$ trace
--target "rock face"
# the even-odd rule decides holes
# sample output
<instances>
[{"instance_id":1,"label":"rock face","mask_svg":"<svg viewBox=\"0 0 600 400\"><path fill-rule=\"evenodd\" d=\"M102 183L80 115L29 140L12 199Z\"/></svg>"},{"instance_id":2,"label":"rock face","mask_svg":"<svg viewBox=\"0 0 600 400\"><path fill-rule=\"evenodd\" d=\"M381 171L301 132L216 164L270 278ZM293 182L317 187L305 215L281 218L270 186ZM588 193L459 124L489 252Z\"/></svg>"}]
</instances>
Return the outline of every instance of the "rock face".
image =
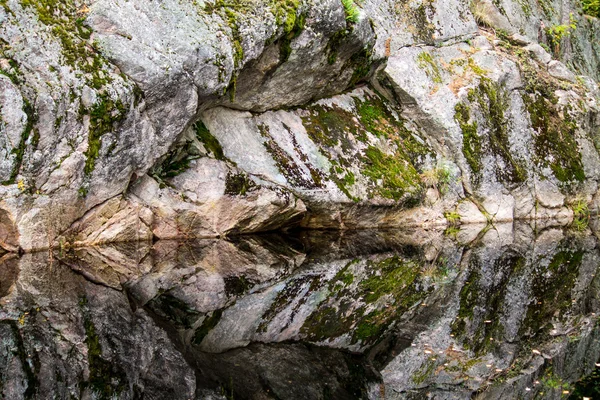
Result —
<instances>
[{"instance_id":1,"label":"rock face","mask_svg":"<svg viewBox=\"0 0 600 400\"><path fill-rule=\"evenodd\" d=\"M60 245L175 237L213 237L294 227L349 229L528 219L557 219L568 225L581 204L595 212L600 171L598 147L600 55L597 19L583 15L578 1L412 1L370 0L344 6L341 1L205 1L165 0L158 5L142 0L48 1L36 0L0 2L0 217L1 246L7 250L32 250Z\"/></svg>"}]
</instances>

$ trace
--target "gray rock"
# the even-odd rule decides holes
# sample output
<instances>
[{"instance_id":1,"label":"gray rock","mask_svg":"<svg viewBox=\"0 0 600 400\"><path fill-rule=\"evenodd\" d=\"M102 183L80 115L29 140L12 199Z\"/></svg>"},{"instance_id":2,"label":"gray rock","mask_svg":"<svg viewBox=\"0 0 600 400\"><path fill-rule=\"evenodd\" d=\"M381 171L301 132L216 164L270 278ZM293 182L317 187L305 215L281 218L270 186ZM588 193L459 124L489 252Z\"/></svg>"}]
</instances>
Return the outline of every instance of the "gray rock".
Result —
<instances>
[{"instance_id":1,"label":"gray rock","mask_svg":"<svg viewBox=\"0 0 600 400\"><path fill-rule=\"evenodd\" d=\"M548 72L554 77L558 79L567 81L571 82L575 82L576 78L575 76L564 64L557 60L553 60L548 63Z\"/></svg>"},{"instance_id":2,"label":"gray rock","mask_svg":"<svg viewBox=\"0 0 600 400\"><path fill-rule=\"evenodd\" d=\"M537 43L532 43L527 45L524 49L530 52L536 60L545 65L546 65L552 60L552 56L540 45Z\"/></svg>"}]
</instances>

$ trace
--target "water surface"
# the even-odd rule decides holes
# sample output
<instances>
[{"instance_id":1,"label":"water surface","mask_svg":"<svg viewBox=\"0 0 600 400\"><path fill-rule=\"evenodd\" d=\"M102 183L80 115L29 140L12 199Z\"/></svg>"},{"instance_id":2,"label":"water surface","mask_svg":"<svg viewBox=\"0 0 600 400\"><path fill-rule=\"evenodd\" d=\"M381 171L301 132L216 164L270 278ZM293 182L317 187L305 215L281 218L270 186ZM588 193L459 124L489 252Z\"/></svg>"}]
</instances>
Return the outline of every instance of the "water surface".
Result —
<instances>
[{"instance_id":1,"label":"water surface","mask_svg":"<svg viewBox=\"0 0 600 400\"><path fill-rule=\"evenodd\" d=\"M600 282L596 275L600 262L598 240L593 230L582 233L520 224L491 227L468 227L459 232L417 230L342 233L320 232L184 242L133 243L50 253L5 255L0 261L0 387L3 398L78 399L370 399L575 398L599 396L596 365L600 357Z\"/></svg>"}]
</instances>

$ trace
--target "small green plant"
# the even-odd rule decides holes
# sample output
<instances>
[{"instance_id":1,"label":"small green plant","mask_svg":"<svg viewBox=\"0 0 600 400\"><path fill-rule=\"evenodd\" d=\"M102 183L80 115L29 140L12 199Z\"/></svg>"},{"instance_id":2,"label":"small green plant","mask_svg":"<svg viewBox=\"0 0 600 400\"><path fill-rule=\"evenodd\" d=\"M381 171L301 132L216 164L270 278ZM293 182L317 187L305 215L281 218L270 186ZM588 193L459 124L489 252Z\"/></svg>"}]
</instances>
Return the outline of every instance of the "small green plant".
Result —
<instances>
[{"instance_id":1,"label":"small green plant","mask_svg":"<svg viewBox=\"0 0 600 400\"><path fill-rule=\"evenodd\" d=\"M587 202L583 199L576 199L570 206L574 215L573 221L570 226L575 230L580 232L584 230L588 227L590 218L590 211Z\"/></svg>"},{"instance_id":2,"label":"small green plant","mask_svg":"<svg viewBox=\"0 0 600 400\"><path fill-rule=\"evenodd\" d=\"M545 43L540 43L540 46L544 49L549 53L551 52L551 50L549 46Z\"/></svg>"},{"instance_id":3,"label":"small green plant","mask_svg":"<svg viewBox=\"0 0 600 400\"><path fill-rule=\"evenodd\" d=\"M584 13L590 16L592 16L598 18L600 17L600 0L582 0L582 4Z\"/></svg>"},{"instance_id":4,"label":"small green plant","mask_svg":"<svg viewBox=\"0 0 600 400\"><path fill-rule=\"evenodd\" d=\"M569 24L557 25L546 29L546 33L553 49L555 54L560 53L561 43L563 39L570 36L571 34L577 27L576 21L574 16L571 12Z\"/></svg>"},{"instance_id":5,"label":"small green plant","mask_svg":"<svg viewBox=\"0 0 600 400\"><path fill-rule=\"evenodd\" d=\"M459 214L455 211L446 211L445 213L444 211L444 216L448 222L449 226L455 226L459 224L460 222L460 214Z\"/></svg>"},{"instance_id":6,"label":"small green plant","mask_svg":"<svg viewBox=\"0 0 600 400\"><path fill-rule=\"evenodd\" d=\"M441 194L445 194L448 189L448 187L452 182L453 178L452 173L449 168L445 164L440 166L429 170L424 171L420 176L422 182L425 187L432 187L439 191Z\"/></svg>"},{"instance_id":7,"label":"small green plant","mask_svg":"<svg viewBox=\"0 0 600 400\"><path fill-rule=\"evenodd\" d=\"M341 0L345 11L346 17L346 21L353 24L358 22L360 14L360 12L357 7L353 0Z\"/></svg>"}]
</instances>

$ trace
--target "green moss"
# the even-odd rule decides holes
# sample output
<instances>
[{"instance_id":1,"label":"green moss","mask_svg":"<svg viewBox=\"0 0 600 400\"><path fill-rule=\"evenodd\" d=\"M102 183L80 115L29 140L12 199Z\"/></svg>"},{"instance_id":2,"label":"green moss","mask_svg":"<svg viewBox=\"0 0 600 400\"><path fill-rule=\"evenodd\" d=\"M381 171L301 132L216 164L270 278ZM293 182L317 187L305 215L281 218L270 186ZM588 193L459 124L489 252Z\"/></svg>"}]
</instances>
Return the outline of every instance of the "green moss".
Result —
<instances>
[{"instance_id":1,"label":"green moss","mask_svg":"<svg viewBox=\"0 0 600 400\"><path fill-rule=\"evenodd\" d=\"M367 276L361 279L354 271L355 268L361 268L356 259L349 263L330 280L328 287L330 295L305 322L301 331L310 340L321 341L341 336L352 332L352 344L362 340L363 345L375 343L395 319L400 317L407 310L428 295L428 291L420 290L420 264L413 260L402 259L399 255L376 262L370 261L363 268Z\"/></svg>"},{"instance_id":2,"label":"green moss","mask_svg":"<svg viewBox=\"0 0 600 400\"><path fill-rule=\"evenodd\" d=\"M235 174L229 171L226 178L225 189L225 194L236 196L236 195L243 196L251 189L256 186L252 180L244 173L239 173Z\"/></svg>"},{"instance_id":3,"label":"green moss","mask_svg":"<svg viewBox=\"0 0 600 400\"><path fill-rule=\"evenodd\" d=\"M579 399L588 398L592 399L596 398L600 398L600 367L596 367L591 374L590 374L574 384L573 390L570 398L575 399Z\"/></svg>"},{"instance_id":4,"label":"green moss","mask_svg":"<svg viewBox=\"0 0 600 400\"><path fill-rule=\"evenodd\" d=\"M12 346L12 351L14 356L19 359L24 376L22 376L23 381L18 382L26 385L25 389L22 395L24 399L33 399L38 398L38 391L40 384L37 374L40 372L40 362L38 356L37 351L28 351L23 340L23 334L19 327L19 322L5 320L0 322L0 324L6 324L10 327L14 341L14 347ZM3 338L3 346L8 345L4 340L9 341L9 338ZM2 379L6 379L6 375L4 375Z\"/></svg>"},{"instance_id":5,"label":"green moss","mask_svg":"<svg viewBox=\"0 0 600 400\"><path fill-rule=\"evenodd\" d=\"M386 117L388 116L381 102L377 102L373 100L369 101L364 101L356 100L355 102L357 106L357 111L363 125L368 131L378 136L383 136L384 134L381 130L382 124L388 124ZM385 125L383 127L385 129Z\"/></svg>"},{"instance_id":6,"label":"green moss","mask_svg":"<svg viewBox=\"0 0 600 400\"><path fill-rule=\"evenodd\" d=\"M89 379L83 386L89 386L97 399L108 400L118 397L127 388L126 375L117 363L113 363L104 359L102 355L102 348L99 337L87 306L87 300L84 298L80 304L82 305L84 318L85 340L88 350Z\"/></svg>"},{"instance_id":7,"label":"green moss","mask_svg":"<svg viewBox=\"0 0 600 400\"><path fill-rule=\"evenodd\" d=\"M339 145L345 153L350 153L353 148L353 144L348 138L348 133L356 137L359 136L366 140L364 133L359 130L359 126L353 119L353 114L343 109L336 106L331 107L321 106L313 106L308 109L310 114L302 117L304 126L308 134L312 141L329 150L324 153L330 153L333 149ZM338 160L343 164L350 164L342 160Z\"/></svg>"},{"instance_id":8,"label":"green moss","mask_svg":"<svg viewBox=\"0 0 600 400\"><path fill-rule=\"evenodd\" d=\"M19 85L21 81L20 77L19 65L12 56L12 50L10 44L4 40L0 38L0 57L5 58L8 62L9 68L6 69L0 68L0 75L3 75L9 78L14 85Z\"/></svg>"},{"instance_id":9,"label":"green moss","mask_svg":"<svg viewBox=\"0 0 600 400\"><path fill-rule=\"evenodd\" d=\"M147 305L150 309L158 315L175 324L179 327L186 329L192 328L194 324L200 317L200 313L190 307L183 301L167 292L160 295L151 300Z\"/></svg>"},{"instance_id":10,"label":"green moss","mask_svg":"<svg viewBox=\"0 0 600 400\"><path fill-rule=\"evenodd\" d=\"M455 226L459 224L460 224L460 215L458 212L454 211L446 211L448 212L444 212L444 216L448 222L449 226Z\"/></svg>"},{"instance_id":11,"label":"green moss","mask_svg":"<svg viewBox=\"0 0 600 400\"><path fill-rule=\"evenodd\" d=\"M428 155L433 155L432 149L423 141L419 139L410 131L406 128L402 119L398 119L390 110L390 108L384 100L378 96L366 96L364 100L355 98L355 103L358 116L363 127L369 132L378 138L392 140L398 147L398 157L408 160L413 164L417 164L422 157ZM359 135L358 138L365 137L365 135Z\"/></svg>"},{"instance_id":12,"label":"green moss","mask_svg":"<svg viewBox=\"0 0 600 400\"><path fill-rule=\"evenodd\" d=\"M214 158L218 160L224 161L227 159L224 155L223 150L218 140L213 136L205 125L202 121L197 121L194 125L196 136L201 143L203 143L205 148L208 153L213 155Z\"/></svg>"},{"instance_id":13,"label":"green moss","mask_svg":"<svg viewBox=\"0 0 600 400\"><path fill-rule=\"evenodd\" d=\"M344 193L347 197L355 202L359 202L360 200L359 198L352 196L347 187L354 185L355 181L354 175L349 169L345 175L344 173L344 169L338 167L337 169L332 166L330 170L330 179L335 183L342 193ZM340 179L339 175L343 175Z\"/></svg>"},{"instance_id":14,"label":"green moss","mask_svg":"<svg viewBox=\"0 0 600 400\"><path fill-rule=\"evenodd\" d=\"M396 293L399 289L409 287L419 275L420 269L413 264L404 262L398 257L393 257L382 261L373 266L382 273L379 275L373 275L367 279L363 280L360 284L362 291L362 298L367 303L371 303L375 302L385 295L392 294L403 304L411 304L416 301L409 296L405 298L403 294Z\"/></svg>"},{"instance_id":15,"label":"green moss","mask_svg":"<svg viewBox=\"0 0 600 400\"><path fill-rule=\"evenodd\" d=\"M191 341L193 345L200 345L205 337L209 334L212 329L216 327L222 316L223 310L216 310L211 313L211 315L206 317L199 328L195 331L194 335Z\"/></svg>"},{"instance_id":16,"label":"green moss","mask_svg":"<svg viewBox=\"0 0 600 400\"><path fill-rule=\"evenodd\" d=\"M385 321L385 317L383 312L377 310L370 313L363 318L358 324L354 332L353 336L353 340L367 342L379 337L385 330L388 325Z\"/></svg>"},{"instance_id":17,"label":"green moss","mask_svg":"<svg viewBox=\"0 0 600 400\"><path fill-rule=\"evenodd\" d=\"M537 165L550 168L558 180L564 183L575 181L582 182L586 180L578 144L575 138L577 126L570 116L568 106L562 110L563 116L562 118L559 107L554 104L555 98L551 96L545 96L537 90L531 93L524 94L523 98L529 114L532 126L536 133L534 137L535 161Z\"/></svg>"},{"instance_id":18,"label":"green moss","mask_svg":"<svg viewBox=\"0 0 600 400\"><path fill-rule=\"evenodd\" d=\"M504 328L500 321L505 297L511 281L511 275L521 271L524 267L527 260L519 254L508 251L495 261L492 270L500 279L487 286L486 281L482 283L481 264L477 256L472 256L469 266L470 270L465 283L460 292L460 307L457 317L451 326L452 332L456 338L462 341L464 347L470 349L477 355L489 352L494 350L502 337L504 332Z\"/></svg>"},{"instance_id":19,"label":"green moss","mask_svg":"<svg viewBox=\"0 0 600 400\"><path fill-rule=\"evenodd\" d=\"M347 172L346 170L346 174L343 179L343 180L346 186L350 186L355 184L355 175L351 172L353 171L348 170Z\"/></svg>"},{"instance_id":20,"label":"green moss","mask_svg":"<svg viewBox=\"0 0 600 400\"><path fill-rule=\"evenodd\" d=\"M333 65L337 60L338 54L338 50L341 45L349 35L350 31L346 29L341 29L343 30L338 31L332 35L328 42L326 50L328 56L327 60L329 65Z\"/></svg>"},{"instance_id":21,"label":"green moss","mask_svg":"<svg viewBox=\"0 0 600 400\"><path fill-rule=\"evenodd\" d=\"M538 4L539 6L542 10L545 16L550 18L551 17L555 14L555 11L553 6L551 0L538 0Z\"/></svg>"},{"instance_id":22,"label":"green moss","mask_svg":"<svg viewBox=\"0 0 600 400\"><path fill-rule=\"evenodd\" d=\"M354 71L349 82L346 88L353 88L359 83L366 80L369 76L372 69L373 69L372 50L366 48L352 55L345 65L343 69L350 69Z\"/></svg>"},{"instance_id":23,"label":"green moss","mask_svg":"<svg viewBox=\"0 0 600 400\"><path fill-rule=\"evenodd\" d=\"M582 0L582 4L584 13L591 16L598 18L600 18L600 0Z\"/></svg>"},{"instance_id":24,"label":"green moss","mask_svg":"<svg viewBox=\"0 0 600 400\"><path fill-rule=\"evenodd\" d=\"M35 10L39 20L45 25L51 28L51 32L61 43L63 57L66 64L82 71L88 76L87 80L90 87L100 89L113 80L103 68L108 64L94 48L94 43L90 43L91 31L84 23L85 19L78 16L77 5L73 0L60 1L52 0L21 0L21 4L25 7L29 7Z\"/></svg>"},{"instance_id":25,"label":"green moss","mask_svg":"<svg viewBox=\"0 0 600 400\"><path fill-rule=\"evenodd\" d=\"M527 0L517 0L517 2L521 7L523 13L525 17L529 17L532 15L532 11L530 2Z\"/></svg>"},{"instance_id":26,"label":"green moss","mask_svg":"<svg viewBox=\"0 0 600 400\"><path fill-rule=\"evenodd\" d=\"M419 385L425 382L427 378L431 376L435 370L436 364L432 359L428 359L420 369L413 374L412 380L415 384Z\"/></svg>"},{"instance_id":27,"label":"green moss","mask_svg":"<svg viewBox=\"0 0 600 400\"><path fill-rule=\"evenodd\" d=\"M99 101L94 105L90 111L90 121L88 137L88 148L84 154L86 157L86 161L84 171L86 175L91 175L95 167L95 164L102 146L102 136L107 133L112 132L116 125L125 117L127 110L120 100L115 100L104 94L99 96Z\"/></svg>"},{"instance_id":28,"label":"green moss","mask_svg":"<svg viewBox=\"0 0 600 400\"><path fill-rule=\"evenodd\" d=\"M409 15L414 22L415 26L413 31L417 41L429 44L433 43L436 36L436 31L435 26L430 21L428 15L434 16L435 14L434 2L425 2L420 4L415 8L409 8Z\"/></svg>"},{"instance_id":29,"label":"green moss","mask_svg":"<svg viewBox=\"0 0 600 400\"><path fill-rule=\"evenodd\" d=\"M234 72L226 91L230 96L230 100L234 103L237 83L237 75L242 67L245 55L244 50L242 45L243 37L240 31L241 25L247 15L255 14L263 11L257 8L260 4L250 0L217 0L213 3L206 3L204 7L204 12L211 14L216 13L220 15L230 28L233 47ZM269 0L268 5L269 11L274 15L276 24L282 28L282 36L280 40L280 62L286 61L291 53L291 41L299 35L304 28L305 16L299 12L300 0ZM269 41L265 44L270 44Z\"/></svg>"},{"instance_id":30,"label":"green moss","mask_svg":"<svg viewBox=\"0 0 600 400\"><path fill-rule=\"evenodd\" d=\"M23 98L23 111L27 117L27 122L21 133L20 140L16 147L12 149L12 154L16 157L9 178L2 182L3 185L15 184L16 178L20 171L28 141L31 136L31 142L34 148L39 140L39 133L35 126L37 122L37 113L32 105L27 98ZM8 59L9 69L0 69L0 74L9 78L13 84L18 85L21 83L19 67L18 63L10 56L10 45L0 38L0 56Z\"/></svg>"},{"instance_id":31,"label":"green moss","mask_svg":"<svg viewBox=\"0 0 600 400\"><path fill-rule=\"evenodd\" d=\"M308 115L302 116L304 126L310 138L323 149L323 153L332 157L331 162L330 179L334 181L343 193L353 200L359 201L348 193L348 187L355 183L357 177L348 169L352 166L358 166L362 175L370 179L370 196L379 195L386 198L404 201L404 206L412 205L420 201L422 190L421 180L416 167L426 155L431 154L431 148L405 127L402 120L398 119L379 96L367 95L363 99L355 98L356 114L347 111L336 106L312 106ZM369 145L371 139L368 133L378 138L379 143L386 142L391 153L383 153L377 146ZM359 145L352 139L368 145L366 147Z\"/></svg>"},{"instance_id":32,"label":"green moss","mask_svg":"<svg viewBox=\"0 0 600 400\"><path fill-rule=\"evenodd\" d=\"M480 82L476 89L472 89L469 93L469 99L478 104L478 110L481 112L485 122L485 126L489 131L488 136L490 149L493 154L503 160L504 164L503 168L496 168L496 174L499 180L514 183L519 183L524 182L527 178L526 169L511 154L508 135L508 130L509 122L505 116L505 112L509 107L508 93L500 86L494 83L489 78L480 78Z\"/></svg>"},{"instance_id":33,"label":"green moss","mask_svg":"<svg viewBox=\"0 0 600 400\"><path fill-rule=\"evenodd\" d=\"M294 160L284 149L280 147L278 143L271 138L266 125L260 125L259 128L261 135L266 139L263 143L265 148L275 162L279 170L289 183L295 186L312 189L316 188L323 187L322 178L321 173L308 165L308 162L306 165L311 175L311 179L306 178L302 170ZM301 156L307 162L306 158Z\"/></svg>"},{"instance_id":34,"label":"green moss","mask_svg":"<svg viewBox=\"0 0 600 400\"><path fill-rule=\"evenodd\" d=\"M358 22L360 14L360 12L353 0L341 0L343 5L346 16L346 21L351 24L354 24Z\"/></svg>"},{"instance_id":35,"label":"green moss","mask_svg":"<svg viewBox=\"0 0 600 400\"><path fill-rule=\"evenodd\" d=\"M296 18L296 14L291 14L289 18L285 21L293 21L293 25L290 26L288 32L288 26L286 22L283 38L279 39L280 55L279 62L282 63L288 60L292 52L291 45L292 40L296 38L300 35L304 28L305 22L305 15L301 14Z\"/></svg>"},{"instance_id":36,"label":"green moss","mask_svg":"<svg viewBox=\"0 0 600 400\"><path fill-rule=\"evenodd\" d=\"M224 278L225 292L227 296L240 296L246 293L254 284L252 281L243 276L232 276Z\"/></svg>"},{"instance_id":37,"label":"green moss","mask_svg":"<svg viewBox=\"0 0 600 400\"><path fill-rule=\"evenodd\" d=\"M439 66L428 51L422 51L417 57L417 64L420 68L424 70L428 77L435 83L440 84L442 83L442 79Z\"/></svg>"},{"instance_id":38,"label":"green moss","mask_svg":"<svg viewBox=\"0 0 600 400\"><path fill-rule=\"evenodd\" d=\"M25 152L27 146L27 142L31 134L34 130L34 126L37 121L37 114L27 99L23 97L23 110L27 117L27 122L23 130L17 147L13 148L11 153L15 155L15 158L9 179L2 182L3 185L14 184L20 171Z\"/></svg>"},{"instance_id":39,"label":"green moss","mask_svg":"<svg viewBox=\"0 0 600 400\"><path fill-rule=\"evenodd\" d=\"M548 267L544 269L531 278L531 291L533 299L529 304L524 322L519 331L519 337L530 338L531 343L539 343L547 339L554 325L551 321L557 318L562 319L573 305L572 293L577 281L583 258L584 253L566 239L557 249L549 261Z\"/></svg>"},{"instance_id":40,"label":"green moss","mask_svg":"<svg viewBox=\"0 0 600 400\"><path fill-rule=\"evenodd\" d=\"M509 107L508 95L504 89L483 75L477 87L470 90L468 96L468 101L458 103L455 107L455 118L461 129L463 136L462 152L474 175L474 182L479 182L483 168L482 161L484 152L489 152L498 159L502 160L502 164L494 169L497 179L502 182L521 183L527 179L527 172L521 161L517 160L511 153L508 132L509 121L504 114ZM480 127L472 116L472 112L476 110L481 115L482 123ZM478 133L479 129L487 131L487 135L483 136Z\"/></svg>"},{"instance_id":41,"label":"green moss","mask_svg":"<svg viewBox=\"0 0 600 400\"><path fill-rule=\"evenodd\" d=\"M481 173L483 166L482 167L481 156L482 148L481 139L477 132L477 122L475 121L471 122L470 110L468 106L462 103L458 103L455 107L455 119L458 123L462 131L463 139L462 151L464 156L472 170L477 176Z\"/></svg>"},{"instance_id":42,"label":"green moss","mask_svg":"<svg viewBox=\"0 0 600 400\"><path fill-rule=\"evenodd\" d=\"M336 274L329 282L328 287L330 291L339 290L340 287L346 287L350 285L354 282L354 274L348 271L352 266L358 264L360 260L358 259L354 259L345 265L344 268L340 269Z\"/></svg>"},{"instance_id":43,"label":"green moss","mask_svg":"<svg viewBox=\"0 0 600 400\"><path fill-rule=\"evenodd\" d=\"M0 0L0 6L4 9L6 13L12 15L13 17L15 16L14 12L10 9L7 3L7 0Z\"/></svg>"},{"instance_id":44,"label":"green moss","mask_svg":"<svg viewBox=\"0 0 600 400\"><path fill-rule=\"evenodd\" d=\"M533 161L538 167L551 169L552 173L566 188L585 180L585 174L576 138L577 130L577 125L571 115L573 105L560 106L555 92L562 87L554 80L540 74L538 64L532 62L530 57L522 52L516 52L521 69L525 88L522 94L522 98L528 112L531 125L535 132L533 136L534 153L532 157ZM541 171L542 176L545 171Z\"/></svg>"},{"instance_id":45,"label":"green moss","mask_svg":"<svg viewBox=\"0 0 600 400\"><path fill-rule=\"evenodd\" d=\"M310 291L316 291L321 281L319 276L297 276L285 282L285 286L280 290L267 311L262 315L261 322L257 330L261 332L266 332L269 324L279 313L289 306L291 302L301 294L303 290L305 290L308 285ZM296 308L303 304L301 301L300 304L296 304Z\"/></svg>"},{"instance_id":46,"label":"green moss","mask_svg":"<svg viewBox=\"0 0 600 400\"><path fill-rule=\"evenodd\" d=\"M485 78L489 72L478 65L476 63L472 57L469 57L467 61L467 66L472 73L473 71L473 73L481 78Z\"/></svg>"},{"instance_id":47,"label":"green moss","mask_svg":"<svg viewBox=\"0 0 600 400\"><path fill-rule=\"evenodd\" d=\"M363 171L364 175L380 183L378 192L382 196L386 198L397 200L403 199L405 195L409 195L409 199L404 199L407 202L419 201L422 196L422 188L419 175L414 166L405 160L392 155L385 154L378 148L370 145L365 152L365 162L366 166Z\"/></svg>"}]
</instances>

